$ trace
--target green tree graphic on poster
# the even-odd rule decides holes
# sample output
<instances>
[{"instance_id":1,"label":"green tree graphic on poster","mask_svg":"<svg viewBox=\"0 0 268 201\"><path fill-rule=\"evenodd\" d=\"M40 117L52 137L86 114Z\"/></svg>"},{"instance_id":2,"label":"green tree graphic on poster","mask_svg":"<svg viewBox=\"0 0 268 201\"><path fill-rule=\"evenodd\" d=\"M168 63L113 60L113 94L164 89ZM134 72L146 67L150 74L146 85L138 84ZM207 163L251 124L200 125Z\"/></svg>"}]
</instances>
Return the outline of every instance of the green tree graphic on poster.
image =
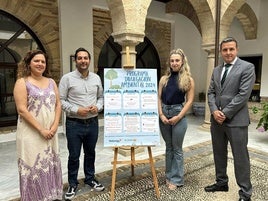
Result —
<instances>
[{"instance_id":1,"label":"green tree graphic on poster","mask_svg":"<svg viewBox=\"0 0 268 201\"><path fill-rule=\"evenodd\" d=\"M110 80L110 84L109 89L117 89L122 88L118 85L113 85L112 82L113 80L118 78L118 73L113 69L111 69L107 71L105 75L105 78L109 80Z\"/></svg>"}]
</instances>

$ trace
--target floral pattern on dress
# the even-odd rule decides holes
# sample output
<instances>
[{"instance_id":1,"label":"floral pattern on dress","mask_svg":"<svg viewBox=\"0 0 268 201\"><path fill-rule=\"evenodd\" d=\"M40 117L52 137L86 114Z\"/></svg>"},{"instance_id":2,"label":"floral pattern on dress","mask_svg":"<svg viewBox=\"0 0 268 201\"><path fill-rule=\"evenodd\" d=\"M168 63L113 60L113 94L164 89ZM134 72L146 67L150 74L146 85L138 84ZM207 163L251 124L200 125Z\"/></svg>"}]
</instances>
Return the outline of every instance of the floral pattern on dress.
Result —
<instances>
[{"instance_id":1,"label":"floral pattern on dress","mask_svg":"<svg viewBox=\"0 0 268 201\"><path fill-rule=\"evenodd\" d=\"M43 201L62 200L63 188L61 165L59 153L58 134L56 134L52 139L46 140L36 129L29 125L26 119L19 117L16 134L17 146L18 164L20 184L21 201ZM41 89L38 87L25 80L27 93L27 107L32 116L45 128L49 130L55 119L56 95L54 87L54 83L52 79L49 79L49 84L47 88Z\"/></svg>"},{"instance_id":2,"label":"floral pattern on dress","mask_svg":"<svg viewBox=\"0 0 268 201\"><path fill-rule=\"evenodd\" d=\"M18 160L20 176L20 180L21 184L20 187L20 191L24 193L21 194L21 200L33 200L37 201L46 200L53 200L56 198L61 196L62 192L62 180L61 165L59 155L57 154L49 147L45 152L46 158L41 158L39 153L36 159L34 166L31 167L21 159Z\"/></svg>"},{"instance_id":3,"label":"floral pattern on dress","mask_svg":"<svg viewBox=\"0 0 268 201\"><path fill-rule=\"evenodd\" d=\"M55 105L56 101L56 97L54 92L53 89L54 87L52 82L50 81L48 88L44 89L42 89L34 85L29 82L26 82L27 91L28 95L28 110L31 111L35 111L35 116L38 116L41 108L43 106L47 107L50 111L52 110L51 105ZM34 104L37 103L39 104Z\"/></svg>"}]
</instances>

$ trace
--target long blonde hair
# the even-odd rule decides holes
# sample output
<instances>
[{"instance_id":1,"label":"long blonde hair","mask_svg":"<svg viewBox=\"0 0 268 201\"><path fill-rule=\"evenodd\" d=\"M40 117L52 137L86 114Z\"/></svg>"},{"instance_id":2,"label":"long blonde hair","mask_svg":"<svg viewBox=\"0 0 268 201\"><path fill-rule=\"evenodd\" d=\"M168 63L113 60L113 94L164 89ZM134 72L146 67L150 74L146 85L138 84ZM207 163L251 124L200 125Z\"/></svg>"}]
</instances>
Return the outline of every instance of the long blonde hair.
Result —
<instances>
[{"instance_id":1,"label":"long blonde hair","mask_svg":"<svg viewBox=\"0 0 268 201\"><path fill-rule=\"evenodd\" d=\"M171 55L175 54L179 54L182 58L182 65L179 71L178 82L178 87L185 92L189 90L191 86L191 78L190 65L189 67L187 58L182 49L175 49L170 52L169 58L167 62L167 69L164 76L163 77L163 82L164 86L166 86L169 78L170 78L171 75L170 60Z\"/></svg>"}]
</instances>

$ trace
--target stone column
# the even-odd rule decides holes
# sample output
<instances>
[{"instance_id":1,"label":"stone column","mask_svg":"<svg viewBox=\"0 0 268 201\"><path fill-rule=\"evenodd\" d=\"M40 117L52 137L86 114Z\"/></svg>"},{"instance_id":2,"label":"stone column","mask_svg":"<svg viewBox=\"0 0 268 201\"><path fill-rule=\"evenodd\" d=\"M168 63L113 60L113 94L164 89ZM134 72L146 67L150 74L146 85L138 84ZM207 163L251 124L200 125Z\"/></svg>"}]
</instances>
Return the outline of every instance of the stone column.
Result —
<instances>
[{"instance_id":1,"label":"stone column","mask_svg":"<svg viewBox=\"0 0 268 201\"><path fill-rule=\"evenodd\" d=\"M136 54L135 47L141 42L143 42L145 34L145 24L147 13L151 0L106 0L111 14L113 29L112 37L113 35L115 42L119 43L122 47L121 58L123 68L136 68Z\"/></svg>"},{"instance_id":2,"label":"stone column","mask_svg":"<svg viewBox=\"0 0 268 201\"><path fill-rule=\"evenodd\" d=\"M114 37L114 41L118 43L122 46L121 57L121 64L122 68L136 68L136 52L135 47L141 42L143 42L145 34L145 24L147 13L147 11L152 0L106 0L110 11L112 21L113 31L112 36ZM120 148L119 153L125 156L130 155L130 147L128 148ZM135 153L143 152L145 148L141 147L135 147Z\"/></svg>"},{"instance_id":3,"label":"stone column","mask_svg":"<svg viewBox=\"0 0 268 201\"><path fill-rule=\"evenodd\" d=\"M203 45L203 49L208 53L207 62L207 72L206 89L206 96L205 113L205 117L204 122L201 127L202 128L206 130L209 130L210 128L210 111L208 105L207 97L207 93L210 83L212 73L214 68L215 58L215 45L213 44L206 44L208 45Z\"/></svg>"},{"instance_id":4,"label":"stone column","mask_svg":"<svg viewBox=\"0 0 268 201\"><path fill-rule=\"evenodd\" d=\"M133 40L130 44L130 42L127 44L119 42L117 43L121 44L122 48L121 55L121 66L124 68L136 68L136 52L135 48L138 43L133 43Z\"/></svg>"}]
</instances>

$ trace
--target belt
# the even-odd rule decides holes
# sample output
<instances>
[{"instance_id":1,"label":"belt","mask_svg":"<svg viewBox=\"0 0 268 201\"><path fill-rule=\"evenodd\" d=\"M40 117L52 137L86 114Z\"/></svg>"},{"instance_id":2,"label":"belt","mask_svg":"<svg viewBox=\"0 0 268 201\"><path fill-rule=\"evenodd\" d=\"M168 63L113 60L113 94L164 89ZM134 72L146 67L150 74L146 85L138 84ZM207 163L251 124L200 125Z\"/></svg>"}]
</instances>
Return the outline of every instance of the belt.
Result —
<instances>
[{"instance_id":1,"label":"belt","mask_svg":"<svg viewBox=\"0 0 268 201\"><path fill-rule=\"evenodd\" d=\"M98 116L97 116L90 118L86 119L82 119L76 118L66 117L66 120L80 122L78 123L86 124L91 123L93 121L97 120Z\"/></svg>"}]
</instances>

